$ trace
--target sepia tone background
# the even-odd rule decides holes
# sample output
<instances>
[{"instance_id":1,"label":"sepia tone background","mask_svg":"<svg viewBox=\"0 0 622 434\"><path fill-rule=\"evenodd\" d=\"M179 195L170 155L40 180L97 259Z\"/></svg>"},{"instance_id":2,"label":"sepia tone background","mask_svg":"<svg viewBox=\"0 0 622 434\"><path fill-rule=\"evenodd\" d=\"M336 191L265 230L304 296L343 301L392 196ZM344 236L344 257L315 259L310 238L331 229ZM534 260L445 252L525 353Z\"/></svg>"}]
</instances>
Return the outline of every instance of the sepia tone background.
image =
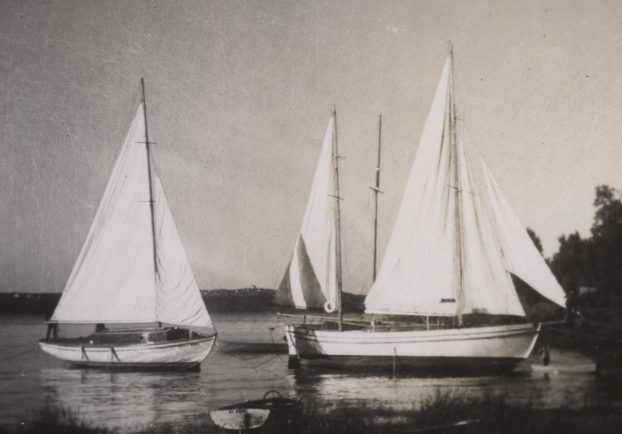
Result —
<instances>
[{"instance_id":1,"label":"sepia tone background","mask_svg":"<svg viewBox=\"0 0 622 434\"><path fill-rule=\"evenodd\" d=\"M382 195L380 205L380 255L386 245L450 40L454 42L459 131L472 155L484 157L521 220L539 235L548 256L557 250L557 236L577 229L587 234L593 214L592 202L596 184L622 185L622 81L622 3L615 1L297 1L106 1L0 0L0 292L38 292L61 291L78 254L139 99L139 77L146 79L150 138L155 141L154 158L200 288L275 287L284 272L299 229L330 110L337 106L342 179L345 291L365 294L371 282L373 198L368 186L373 185L379 114L383 115Z\"/></svg>"}]
</instances>

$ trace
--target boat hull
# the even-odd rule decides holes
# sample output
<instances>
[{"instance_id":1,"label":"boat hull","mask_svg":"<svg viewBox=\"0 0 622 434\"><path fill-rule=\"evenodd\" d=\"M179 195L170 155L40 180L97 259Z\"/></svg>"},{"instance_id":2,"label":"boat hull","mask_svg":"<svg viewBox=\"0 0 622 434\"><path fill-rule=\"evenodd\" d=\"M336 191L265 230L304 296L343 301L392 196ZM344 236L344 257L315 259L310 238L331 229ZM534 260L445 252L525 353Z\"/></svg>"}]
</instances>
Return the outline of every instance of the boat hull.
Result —
<instances>
[{"instance_id":1,"label":"boat hull","mask_svg":"<svg viewBox=\"0 0 622 434\"><path fill-rule=\"evenodd\" d=\"M472 370L505 368L510 370L518 363L530 356L537 339L540 326L526 325L515 325L433 330L382 331L362 330L341 331L331 330L317 330L305 325L286 325L286 335L290 357L312 364L391 367L392 365L431 369L442 369L451 368Z\"/></svg>"},{"instance_id":2,"label":"boat hull","mask_svg":"<svg viewBox=\"0 0 622 434\"><path fill-rule=\"evenodd\" d=\"M301 401L296 399L284 398L276 391L268 391L266 396L276 393L272 398L265 398L261 400L249 401L224 407L210 411L210 417L215 424L225 430L231 430L237 432L243 432L255 430L262 428L261 432L297 432L300 424L303 411L303 405Z\"/></svg>"},{"instance_id":3,"label":"boat hull","mask_svg":"<svg viewBox=\"0 0 622 434\"><path fill-rule=\"evenodd\" d=\"M167 370L196 369L211 351L215 342L216 335L204 337L177 341L171 341L159 343L148 343L124 345L96 344L43 340L39 342L41 349L52 356L80 367L91 367L109 369Z\"/></svg>"}]
</instances>

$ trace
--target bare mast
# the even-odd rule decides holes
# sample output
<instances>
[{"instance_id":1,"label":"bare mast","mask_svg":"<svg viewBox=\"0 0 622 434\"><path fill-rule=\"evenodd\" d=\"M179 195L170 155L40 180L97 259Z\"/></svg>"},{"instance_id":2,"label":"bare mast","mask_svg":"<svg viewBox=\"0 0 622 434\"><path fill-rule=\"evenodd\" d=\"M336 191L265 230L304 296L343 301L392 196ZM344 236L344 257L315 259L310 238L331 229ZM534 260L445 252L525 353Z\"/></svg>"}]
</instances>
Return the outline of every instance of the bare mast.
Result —
<instances>
[{"instance_id":1,"label":"bare mast","mask_svg":"<svg viewBox=\"0 0 622 434\"><path fill-rule=\"evenodd\" d=\"M156 276L158 274L157 253L155 220L152 175L151 161L150 144L148 133L147 113L144 78L141 77L142 102L145 127L145 142L147 158L148 177L149 189L149 200L150 208L153 250L154 271Z\"/></svg>"},{"instance_id":2,"label":"bare mast","mask_svg":"<svg viewBox=\"0 0 622 434\"><path fill-rule=\"evenodd\" d=\"M374 197L375 201L374 206L374 229L373 252L373 274L372 283L375 282L377 273L377 240L378 218L378 194L381 193L380 188L380 176L381 154L382 123L382 115L379 115L378 144L377 159L375 183L375 186L370 188L374 191Z\"/></svg>"},{"instance_id":3,"label":"bare mast","mask_svg":"<svg viewBox=\"0 0 622 434\"><path fill-rule=\"evenodd\" d=\"M336 246L337 298L336 302L338 311L338 328L341 332L343 328L342 289L342 272L341 249L341 237L340 214L340 203L341 199L339 189L339 167L338 162L339 158L337 135L337 119L336 106L333 109L333 141L332 139L333 151L334 181L334 189L336 204L335 213L336 211Z\"/></svg>"},{"instance_id":4,"label":"bare mast","mask_svg":"<svg viewBox=\"0 0 622 434\"><path fill-rule=\"evenodd\" d=\"M463 270L464 266L463 231L462 204L462 197L460 171L460 164L458 152L457 129L456 127L457 119L454 88L454 71L453 44L449 40L450 71L449 108L450 146L453 157L455 200L456 236L456 243L458 258L458 287L456 292L457 314L458 326L463 326L464 274Z\"/></svg>"}]
</instances>

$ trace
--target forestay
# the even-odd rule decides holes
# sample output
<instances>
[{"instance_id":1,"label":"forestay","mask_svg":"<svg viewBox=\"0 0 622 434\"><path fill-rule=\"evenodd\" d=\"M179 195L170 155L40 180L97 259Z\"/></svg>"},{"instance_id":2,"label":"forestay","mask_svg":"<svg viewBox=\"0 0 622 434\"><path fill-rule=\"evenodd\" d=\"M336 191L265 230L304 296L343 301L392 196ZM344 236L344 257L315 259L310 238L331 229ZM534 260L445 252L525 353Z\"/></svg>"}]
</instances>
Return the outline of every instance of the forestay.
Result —
<instances>
[{"instance_id":1,"label":"forestay","mask_svg":"<svg viewBox=\"0 0 622 434\"><path fill-rule=\"evenodd\" d=\"M473 184L461 142L456 139L452 116L453 101L450 57L445 64L421 138L409 177L399 213L378 276L365 301L367 313L450 316L473 313L525 315L510 278L503 265L490 223L485 214Z\"/></svg>"},{"instance_id":2,"label":"forestay","mask_svg":"<svg viewBox=\"0 0 622 434\"><path fill-rule=\"evenodd\" d=\"M298 309L323 308L326 302L336 308L337 290L336 237L333 146L334 116L330 117L326 131L302 225L294 247L294 252L277 292L275 302L284 305L293 305Z\"/></svg>"},{"instance_id":3,"label":"forestay","mask_svg":"<svg viewBox=\"0 0 622 434\"><path fill-rule=\"evenodd\" d=\"M559 284L541 255L528 235L524 225L522 225L494 178L488 167L482 159L482 170L487 192L486 204L496 229L497 242L501 250L505 267L512 273L521 279L546 298L560 306L565 307L565 293Z\"/></svg>"},{"instance_id":4,"label":"forestay","mask_svg":"<svg viewBox=\"0 0 622 434\"><path fill-rule=\"evenodd\" d=\"M213 326L199 292L157 175L152 173L154 188L155 231L152 232L148 165L145 141L145 121L142 103L137 111L121 150L85 242L51 320L61 322L100 323L145 323L157 321L188 326L209 327ZM157 253L157 275L154 259L154 245ZM157 236L154 244L153 232Z\"/></svg>"}]
</instances>

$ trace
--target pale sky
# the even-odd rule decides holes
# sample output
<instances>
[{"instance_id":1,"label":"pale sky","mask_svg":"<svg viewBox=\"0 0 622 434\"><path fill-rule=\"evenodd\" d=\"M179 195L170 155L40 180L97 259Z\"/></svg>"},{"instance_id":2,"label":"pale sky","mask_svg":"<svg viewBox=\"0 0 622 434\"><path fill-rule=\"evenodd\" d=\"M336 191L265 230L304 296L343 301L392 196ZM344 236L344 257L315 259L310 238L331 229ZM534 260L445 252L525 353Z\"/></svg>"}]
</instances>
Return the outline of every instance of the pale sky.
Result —
<instances>
[{"instance_id":1,"label":"pale sky","mask_svg":"<svg viewBox=\"0 0 622 434\"><path fill-rule=\"evenodd\" d=\"M447 40L453 40L460 134L471 155L484 157L522 222L537 231L549 256L558 249L557 237L576 230L589 235L595 186L603 183L622 188L622 3L616 0L552 1L260 1L206 1L0 0L0 291L41 292L62 290L83 242L138 102L140 76L146 80L150 137L155 143L155 161L200 288L275 287L281 279L298 233L328 117L334 104L338 111L343 203L344 290L364 294L371 284L373 198L368 186L373 184L378 114L383 114L383 154L380 223L380 256L384 251L446 54Z\"/></svg>"}]
</instances>

